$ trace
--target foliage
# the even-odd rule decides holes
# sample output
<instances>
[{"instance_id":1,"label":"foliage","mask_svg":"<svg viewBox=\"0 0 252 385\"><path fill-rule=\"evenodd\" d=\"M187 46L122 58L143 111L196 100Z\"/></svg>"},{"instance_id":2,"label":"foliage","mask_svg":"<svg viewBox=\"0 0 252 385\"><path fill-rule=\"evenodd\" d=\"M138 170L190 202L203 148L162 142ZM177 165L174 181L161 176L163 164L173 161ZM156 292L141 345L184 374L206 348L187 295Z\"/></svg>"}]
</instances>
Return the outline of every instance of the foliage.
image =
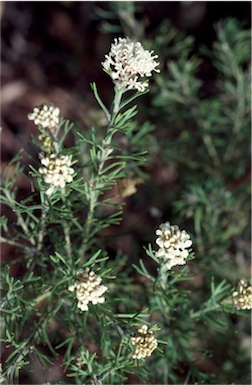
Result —
<instances>
[{"instance_id":1,"label":"foliage","mask_svg":"<svg viewBox=\"0 0 252 385\"><path fill-rule=\"evenodd\" d=\"M115 86L112 105L108 109L99 95L99 89L94 82L91 86L94 96L106 119L106 127L93 126L86 133L67 120L61 119L57 151L72 157L75 173L72 181L48 198L37 159L32 159L29 172L23 168L20 154L3 170L1 190L1 203L15 215L14 221L2 216L2 242L15 246L16 254L11 263L2 265L2 294L1 301L3 333L2 338L9 353L2 374L11 383L17 383L20 375L28 370L35 356L45 365L52 366L59 356L63 356L64 378L51 379L52 383L123 384L131 378L152 383L233 383L238 380L242 383L248 381L248 358L243 352L237 336L242 321L245 331L249 329L245 310L236 310L231 299L237 282L245 272L246 256L240 265L241 240L248 240L249 185L246 178L249 161L250 94L248 85L249 79L250 34L231 18L217 26L217 36L212 50L203 49L195 53L193 38L180 32L165 20L147 40L144 31L144 21L136 22L133 3L125 2L124 9L112 2L109 14L99 11L99 18L116 20L115 24L102 24L107 33L124 30L129 37L141 37L143 46L158 53L161 72L155 75L151 92L123 91ZM111 251L111 230L122 222L127 186L132 196L138 181L145 182L151 196L149 206L154 206L162 213L158 218L170 221L187 228L193 240L193 246L186 264L167 271L157 257L153 239L155 227L145 232L146 244L132 245L132 255L127 255L119 249ZM90 304L87 312L81 312L77 305L76 295L67 289L75 282L79 269L94 271L108 288L104 303ZM168 194L168 198L158 199L160 186L152 184L146 166L158 160L165 167L173 166L178 176L177 186ZM134 348L130 339L142 324L147 324L157 338L158 346L151 356L138 361L132 358ZM218 338L222 341L227 353L218 371L202 370L202 361L207 361L218 345ZM216 70L211 91L198 75L206 55ZM27 177L33 189L28 197L20 199L15 182L22 173ZM10 270L18 264L22 265L22 276L14 277ZM76 141L72 147L65 147L65 139L71 132ZM35 137L34 142L40 152L41 144ZM131 198L137 206L137 194Z\"/></svg>"}]
</instances>

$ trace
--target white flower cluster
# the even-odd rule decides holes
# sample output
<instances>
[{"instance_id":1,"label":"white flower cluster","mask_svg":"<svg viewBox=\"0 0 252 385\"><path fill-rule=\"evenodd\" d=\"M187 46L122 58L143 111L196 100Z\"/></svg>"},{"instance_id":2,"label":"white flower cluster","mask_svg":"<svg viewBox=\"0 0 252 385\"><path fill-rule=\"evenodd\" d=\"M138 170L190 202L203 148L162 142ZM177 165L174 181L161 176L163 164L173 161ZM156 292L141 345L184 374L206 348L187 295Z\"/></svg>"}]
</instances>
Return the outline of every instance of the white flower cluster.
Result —
<instances>
[{"instance_id":1,"label":"white flower cluster","mask_svg":"<svg viewBox=\"0 0 252 385\"><path fill-rule=\"evenodd\" d=\"M52 132L58 127L60 119L60 109L51 105L42 105L42 106L34 108L32 113L28 114L28 119L34 122L34 124L38 126L39 127Z\"/></svg>"},{"instance_id":2,"label":"white flower cluster","mask_svg":"<svg viewBox=\"0 0 252 385\"><path fill-rule=\"evenodd\" d=\"M90 302L94 305L98 303L102 303L106 300L102 295L109 289L105 285L101 285L102 279L93 272L88 269L84 270L79 270L77 274L77 281L73 285L69 286L68 290L72 292L75 290L76 292L76 296L78 300L78 308L83 311L88 311L88 303Z\"/></svg>"},{"instance_id":3,"label":"white flower cluster","mask_svg":"<svg viewBox=\"0 0 252 385\"><path fill-rule=\"evenodd\" d=\"M138 335L134 337L131 337L131 342L135 347L135 351L133 355L133 359L140 359L145 358L151 355L153 351L157 348L158 344L156 339L154 336L152 331L148 329L148 326L144 324L138 330Z\"/></svg>"},{"instance_id":4,"label":"white flower cluster","mask_svg":"<svg viewBox=\"0 0 252 385\"><path fill-rule=\"evenodd\" d=\"M102 64L104 69L111 77L118 88L127 90L136 89L142 92L148 87L148 81L139 78L152 76L152 71L160 72L156 67L160 64L154 60L158 58L158 55L153 55L153 51L145 50L140 42L134 42L128 38L123 38L119 37L117 40L117 37L111 47L109 54L105 55L105 60Z\"/></svg>"},{"instance_id":5,"label":"white flower cluster","mask_svg":"<svg viewBox=\"0 0 252 385\"><path fill-rule=\"evenodd\" d=\"M234 305L238 310L242 309L243 310L251 310L252 308L252 287L249 283L244 281L245 280L241 280L238 285L237 291L236 291L232 293L232 297Z\"/></svg>"},{"instance_id":6,"label":"white flower cluster","mask_svg":"<svg viewBox=\"0 0 252 385\"><path fill-rule=\"evenodd\" d=\"M60 155L56 156L55 154L47 155L42 154L41 163L44 167L40 167L38 171L42 174L44 178L44 182L50 185L46 193L49 197L59 187L64 188L66 184L72 182L73 178L74 170L71 166L72 164L72 160L70 156L66 155Z\"/></svg>"},{"instance_id":7,"label":"white flower cluster","mask_svg":"<svg viewBox=\"0 0 252 385\"><path fill-rule=\"evenodd\" d=\"M169 271L173 266L178 265L182 265L186 263L185 259L188 257L189 253L188 249L192 244L190 237L185 230L180 231L178 226L171 226L169 222L160 225L156 232L157 238L156 242L160 249L156 253L157 258L162 258L165 265Z\"/></svg>"}]
</instances>

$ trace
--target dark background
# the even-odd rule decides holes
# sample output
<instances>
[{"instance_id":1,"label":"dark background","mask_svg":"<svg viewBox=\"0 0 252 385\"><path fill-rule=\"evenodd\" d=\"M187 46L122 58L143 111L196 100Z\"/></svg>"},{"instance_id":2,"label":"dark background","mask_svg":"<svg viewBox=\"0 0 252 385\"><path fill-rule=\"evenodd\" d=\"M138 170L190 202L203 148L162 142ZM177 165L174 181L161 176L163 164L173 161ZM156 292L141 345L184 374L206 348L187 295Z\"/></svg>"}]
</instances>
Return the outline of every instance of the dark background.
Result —
<instances>
[{"instance_id":1,"label":"dark background","mask_svg":"<svg viewBox=\"0 0 252 385\"><path fill-rule=\"evenodd\" d=\"M2 92L1 97L2 127L2 161L7 161L23 147L27 146L30 135L34 128L32 123L27 121L27 114L37 105L41 103L53 103L60 107L63 115L85 126L90 126L90 105L96 105L90 90L90 83L95 81L99 86L102 97L109 102L111 87L110 81L101 68L100 63L109 49L113 36L103 32L102 26L107 20L101 20L97 15L97 9L107 10L113 2L65 2L1 2L1 16L2 20L1 71ZM232 16L242 21L247 28L250 23L251 6L249 2L135 2L140 9L139 15L144 18L147 23L146 34L154 30L164 18L170 19L175 26L193 35L196 39L196 48L203 44L210 47L215 37L214 25L217 21L226 17ZM202 76L209 77L213 76L210 67Z\"/></svg>"},{"instance_id":2,"label":"dark background","mask_svg":"<svg viewBox=\"0 0 252 385\"><path fill-rule=\"evenodd\" d=\"M104 102L108 105L111 100L111 81L101 68L101 64L116 33L105 33L103 27L107 20L99 18L97 9L108 10L112 2L77 2L65 1L63 2L1 2L1 82L2 86L1 99L2 130L1 135L1 157L3 167L22 147L27 149L22 161L28 165L30 161L29 154L36 156L36 150L30 141L31 134L37 135L37 130L33 124L27 120L27 114L33 110L34 106L44 103L52 103L60 108L62 116L69 118L84 130L89 129L96 120L99 110L90 88L90 82L96 82ZM211 46L216 36L214 26L219 20L232 16L243 22L245 27L250 28L251 2L156 2L136 2L139 9L137 17L146 19L146 35L151 34L164 18L168 19L178 28L196 37L195 51L201 45ZM200 75L206 82L215 76L214 70L206 61L202 67L204 69ZM149 165L149 171L154 184L158 179L166 170L157 170L155 165ZM21 194L25 196L30 190L30 186L24 178L20 178L18 182ZM13 255L13 247L6 246L1 248L4 259L11 259ZM136 221L144 223L146 213L141 211ZM133 214L128 220L135 221ZM55 371L60 368L55 364ZM33 366L36 372L36 361ZM122 238L123 243L128 239Z\"/></svg>"}]
</instances>

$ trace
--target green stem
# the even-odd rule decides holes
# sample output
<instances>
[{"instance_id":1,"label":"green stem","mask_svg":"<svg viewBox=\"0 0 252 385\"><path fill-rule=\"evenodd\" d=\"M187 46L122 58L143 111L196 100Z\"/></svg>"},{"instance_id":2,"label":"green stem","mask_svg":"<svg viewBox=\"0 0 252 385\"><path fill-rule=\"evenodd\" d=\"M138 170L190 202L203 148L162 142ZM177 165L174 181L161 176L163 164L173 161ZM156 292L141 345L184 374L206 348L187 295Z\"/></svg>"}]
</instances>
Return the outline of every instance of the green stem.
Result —
<instances>
[{"instance_id":1,"label":"green stem","mask_svg":"<svg viewBox=\"0 0 252 385\"><path fill-rule=\"evenodd\" d=\"M192 312L190 313L190 317L193 319L198 318L203 315L210 312L217 312L222 311L222 308L220 304L214 304L214 305L196 312Z\"/></svg>"},{"instance_id":2,"label":"green stem","mask_svg":"<svg viewBox=\"0 0 252 385\"><path fill-rule=\"evenodd\" d=\"M50 289L52 288L48 288L46 292L40 295L35 299L34 298L33 302L36 306L38 304L43 300L48 297L52 294L51 290Z\"/></svg>"},{"instance_id":3,"label":"green stem","mask_svg":"<svg viewBox=\"0 0 252 385\"><path fill-rule=\"evenodd\" d=\"M72 257L72 253L71 242L69 228L68 224L65 222L63 222L64 233L65 239L65 244L67 255L70 259Z\"/></svg>"},{"instance_id":4,"label":"green stem","mask_svg":"<svg viewBox=\"0 0 252 385\"><path fill-rule=\"evenodd\" d=\"M22 365L25 364L26 358L28 356L32 353L34 347L39 345L41 343L46 344L50 348L49 344L49 340L43 340L47 334L47 329L51 319L53 318L61 306L62 302L60 298L58 303L42 317L38 321L38 322L30 332L26 340L20 342L19 346L15 345L16 349L11 364L7 370L7 374L10 380L9 383L20 383L13 380L13 375L18 377L20 369L22 369ZM44 298L48 296L52 293L49 290L44 297ZM42 295L40 299L41 300ZM12 343L12 341L9 342Z\"/></svg>"},{"instance_id":5,"label":"green stem","mask_svg":"<svg viewBox=\"0 0 252 385\"><path fill-rule=\"evenodd\" d=\"M211 136L207 134L203 133L203 141L205 145L209 155L212 159L214 164L216 167L220 167L220 161L215 147L212 140Z\"/></svg>"},{"instance_id":6,"label":"green stem","mask_svg":"<svg viewBox=\"0 0 252 385\"><path fill-rule=\"evenodd\" d=\"M42 192L40 195L41 196L42 212L41 214L40 229L38 234L37 249L39 251L42 249L43 241L45 233L46 220L47 214L49 210L49 205L47 201L44 201L44 195Z\"/></svg>"},{"instance_id":7,"label":"green stem","mask_svg":"<svg viewBox=\"0 0 252 385\"><path fill-rule=\"evenodd\" d=\"M66 252L70 262L71 259L72 261L72 249L71 244L70 231L69 224L67 221L63 220L62 223L64 233L65 243ZM71 212L71 207L70 207L68 202L65 198L64 191L62 191L62 200L65 205L66 205L67 209L67 211Z\"/></svg>"},{"instance_id":8,"label":"green stem","mask_svg":"<svg viewBox=\"0 0 252 385\"><path fill-rule=\"evenodd\" d=\"M168 272L166 267L165 264L162 264L159 269L157 283L165 291L168 286Z\"/></svg>"},{"instance_id":9,"label":"green stem","mask_svg":"<svg viewBox=\"0 0 252 385\"><path fill-rule=\"evenodd\" d=\"M0 236L0 242L3 243L4 243L14 246L25 249L27 248L26 246L18 242L8 239L4 237Z\"/></svg>"},{"instance_id":10,"label":"green stem","mask_svg":"<svg viewBox=\"0 0 252 385\"><path fill-rule=\"evenodd\" d=\"M32 237L28 228L21 214L16 206L15 202L10 193L6 188L4 191L7 199L8 199L10 206L17 216L17 219L19 224L22 228L24 232L24 233L27 237L27 238L34 247L36 243L34 237Z\"/></svg>"},{"instance_id":11,"label":"green stem","mask_svg":"<svg viewBox=\"0 0 252 385\"><path fill-rule=\"evenodd\" d=\"M121 101L124 91L123 89L119 89L115 87L115 95L113 103L113 110L111 120L110 122L111 124L112 125L117 114L120 110L121 107L120 106Z\"/></svg>"},{"instance_id":12,"label":"green stem","mask_svg":"<svg viewBox=\"0 0 252 385\"><path fill-rule=\"evenodd\" d=\"M89 205L87 217L84 232L83 240L82 245L79 251L80 258L83 258L87 249L88 243L90 239L90 235L91 227L94 221L95 208L101 192L97 188L97 184L101 182L101 175L105 164L109 158L110 152L108 147L109 147L112 141L113 135L117 132L113 127L114 121L121 107L121 102L124 91L119 89L115 87L115 92L113 104L112 114L107 116L109 121L106 134L102 144L99 151L99 162L96 174L91 177L89 184ZM101 100L99 104L102 104Z\"/></svg>"},{"instance_id":13,"label":"green stem","mask_svg":"<svg viewBox=\"0 0 252 385\"><path fill-rule=\"evenodd\" d=\"M93 222L96 203L98 198L98 194L96 189L95 188L95 181L90 181L89 192L90 193L89 208L87 218L86 220L84 233L82 246L80 250L80 257L82 258L85 254L90 236L90 232L91 226Z\"/></svg>"}]
</instances>

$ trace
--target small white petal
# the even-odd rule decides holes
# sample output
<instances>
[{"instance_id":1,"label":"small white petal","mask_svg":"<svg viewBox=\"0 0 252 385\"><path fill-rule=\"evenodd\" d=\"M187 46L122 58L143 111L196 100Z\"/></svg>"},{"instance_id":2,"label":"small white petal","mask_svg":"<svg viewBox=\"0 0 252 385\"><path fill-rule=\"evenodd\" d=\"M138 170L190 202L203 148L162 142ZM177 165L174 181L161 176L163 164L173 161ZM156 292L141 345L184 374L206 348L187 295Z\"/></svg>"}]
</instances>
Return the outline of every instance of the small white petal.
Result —
<instances>
[{"instance_id":1,"label":"small white petal","mask_svg":"<svg viewBox=\"0 0 252 385\"><path fill-rule=\"evenodd\" d=\"M159 229L156 230L156 235L160 236L156 240L157 245L159 246L159 250L156 252L156 256L162 260L166 267L169 271L173 266L179 265L183 265L187 262L185 260L189 255L188 249L192 244L190 237L185 230L180 231L179 226L171 226L169 222L167 222L160 225Z\"/></svg>"}]
</instances>

